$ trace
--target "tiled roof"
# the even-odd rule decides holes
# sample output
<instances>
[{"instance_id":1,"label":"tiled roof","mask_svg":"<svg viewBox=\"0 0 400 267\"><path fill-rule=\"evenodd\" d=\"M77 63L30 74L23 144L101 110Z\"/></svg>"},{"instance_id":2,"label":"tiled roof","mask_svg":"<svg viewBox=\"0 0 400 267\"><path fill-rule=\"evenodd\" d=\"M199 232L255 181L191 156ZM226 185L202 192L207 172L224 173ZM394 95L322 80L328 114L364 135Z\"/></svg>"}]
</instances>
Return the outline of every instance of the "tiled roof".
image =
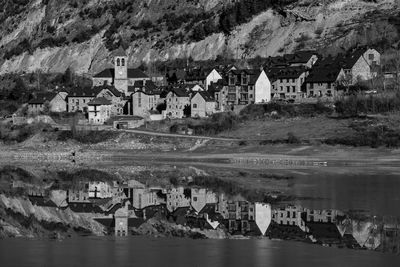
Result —
<instances>
[{"instance_id":1,"label":"tiled roof","mask_svg":"<svg viewBox=\"0 0 400 267\"><path fill-rule=\"evenodd\" d=\"M96 78L114 78L114 74L115 74L114 68L108 68L106 69L105 69L92 77Z\"/></svg>"},{"instance_id":2,"label":"tiled roof","mask_svg":"<svg viewBox=\"0 0 400 267\"><path fill-rule=\"evenodd\" d=\"M189 93L182 87L175 87L170 90L170 91L177 95L179 97L189 97Z\"/></svg>"},{"instance_id":3,"label":"tiled roof","mask_svg":"<svg viewBox=\"0 0 400 267\"><path fill-rule=\"evenodd\" d=\"M54 99L54 98L57 94L58 93L48 92L40 92L42 93L37 93L36 97L35 97L28 102L28 104L43 104L47 101L49 101L49 102Z\"/></svg>"},{"instance_id":4,"label":"tiled roof","mask_svg":"<svg viewBox=\"0 0 400 267\"><path fill-rule=\"evenodd\" d=\"M127 72L127 74L128 78L135 79L145 78L149 78L144 72L139 69L135 69L129 68ZM115 69L113 68L108 68L93 76L95 78L114 78L115 76Z\"/></svg>"},{"instance_id":5,"label":"tiled roof","mask_svg":"<svg viewBox=\"0 0 400 267\"><path fill-rule=\"evenodd\" d=\"M89 105L111 105L111 101L103 97L98 97L100 98L96 98L92 100L87 104Z\"/></svg>"},{"instance_id":6,"label":"tiled roof","mask_svg":"<svg viewBox=\"0 0 400 267\"><path fill-rule=\"evenodd\" d=\"M137 78L135 79L144 78L149 78L144 72L139 69L128 69L128 78Z\"/></svg>"},{"instance_id":7,"label":"tiled roof","mask_svg":"<svg viewBox=\"0 0 400 267\"><path fill-rule=\"evenodd\" d=\"M68 94L68 97L96 97L99 92L103 89L98 88L100 87L86 88L81 88L75 87L70 90Z\"/></svg>"},{"instance_id":8,"label":"tiled roof","mask_svg":"<svg viewBox=\"0 0 400 267\"><path fill-rule=\"evenodd\" d=\"M208 102L214 102L215 100L213 96L209 93L205 91L199 91L198 94L200 94L205 101Z\"/></svg>"},{"instance_id":9,"label":"tiled roof","mask_svg":"<svg viewBox=\"0 0 400 267\"><path fill-rule=\"evenodd\" d=\"M319 82L320 83L330 82L332 83L336 81L341 70L342 69L336 68L314 68L313 70L306 79L307 84L311 82L315 83Z\"/></svg>"},{"instance_id":10,"label":"tiled roof","mask_svg":"<svg viewBox=\"0 0 400 267\"><path fill-rule=\"evenodd\" d=\"M99 94L102 90L106 89L110 91L113 95L117 97L121 97L123 94L117 89L113 86L109 85L104 85L100 86L97 86L92 88L96 91L99 91Z\"/></svg>"},{"instance_id":11,"label":"tiled roof","mask_svg":"<svg viewBox=\"0 0 400 267\"><path fill-rule=\"evenodd\" d=\"M278 79L295 79L297 78L306 71L306 69L302 67L288 67L284 68L271 68L267 70L267 75L271 81L275 81Z\"/></svg>"}]
</instances>

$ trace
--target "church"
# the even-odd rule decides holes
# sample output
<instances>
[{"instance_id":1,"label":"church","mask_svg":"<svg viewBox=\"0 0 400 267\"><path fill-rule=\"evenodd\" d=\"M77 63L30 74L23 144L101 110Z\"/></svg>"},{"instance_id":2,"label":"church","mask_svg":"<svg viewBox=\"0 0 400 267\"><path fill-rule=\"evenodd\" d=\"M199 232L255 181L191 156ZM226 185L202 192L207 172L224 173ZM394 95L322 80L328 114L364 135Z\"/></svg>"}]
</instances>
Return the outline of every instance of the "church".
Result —
<instances>
[{"instance_id":1,"label":"church","mask_svg":"<svg viewBox=\"0 0 400 267\"><path fill-rule=\"evenodd\" d=\"M114 68L108 68L93 76L93 86L100 86L105 84L112 85L121 92L127 96L134 93L134 85L139 82L144 84L151 79L143 72L140 69L128 68L128 57L124 50L121 47L113 53L114 59Z\"/></svg>"}]
</instances>

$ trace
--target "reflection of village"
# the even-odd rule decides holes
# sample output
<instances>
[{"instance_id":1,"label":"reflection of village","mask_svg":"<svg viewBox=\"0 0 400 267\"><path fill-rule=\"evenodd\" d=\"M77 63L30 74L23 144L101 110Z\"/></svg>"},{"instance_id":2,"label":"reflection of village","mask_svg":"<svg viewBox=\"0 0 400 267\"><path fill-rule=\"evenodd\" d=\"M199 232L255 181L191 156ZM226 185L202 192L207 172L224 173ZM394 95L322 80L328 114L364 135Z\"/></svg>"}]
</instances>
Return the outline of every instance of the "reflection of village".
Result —
<instances>
[{"instance_id":1,"label":"reflection of village","mask_svg":"<svg viewBox=\"0 0 400 267\"><path fill-rule=\"evenodd\" d=\"M233 197L220 193L216 193L204 188L197 188L171 187L167 188L155 187L147 187L134 179L123 183L115 182L111 185L104 182L83 182L68 190L46 193L42 190L32 190L29 194L29 198L33 205L69 209L76 213L92 214L95 221L105 226L109 233L118 236L124 236L135 234L135 230L151 218L168 221L175 224L203 230L222 230L230 236L265 236L271 238L301 241L342 248L365 249L396 252L400 253L400 228L397 219L391 220L383 219L378 223L378 219L372 223L361 225L359 221L352 219L345 213L338 210L315 210L292 205L272 205L264 203L253 203L246 201L239 197ZM363 231L358 228L369 228Z\"/></svg>"}]
</instances>

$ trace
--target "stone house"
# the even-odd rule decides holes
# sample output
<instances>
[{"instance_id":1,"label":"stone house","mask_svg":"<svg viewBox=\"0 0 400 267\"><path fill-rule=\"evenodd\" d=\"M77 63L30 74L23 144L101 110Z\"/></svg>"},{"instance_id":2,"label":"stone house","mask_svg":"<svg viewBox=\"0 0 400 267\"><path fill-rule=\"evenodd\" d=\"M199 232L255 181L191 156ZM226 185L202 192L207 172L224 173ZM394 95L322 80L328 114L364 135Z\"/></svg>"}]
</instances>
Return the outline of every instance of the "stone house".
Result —
<instances>
[{"instance_id":1,"label":"stone house","mask_svg":"<svg viewBox=\"0 0 400 267\"><path fill-rule=\"evenodd\" d=\"M165 204L165 200L160 197L158 193L162 190L161 189L155 188L132 188L129 192L128 198L129 198L131 202L133 207L137 209L143 209L150 206L154 206L162 204Z\"/></svg>"},{"instance_id":2,"label":"stone house","mask_svg":"<svg viewBox=\"0 0 400 267\"><path fill-rule=\"evenodd\" d=\"M285 68L273 68L268 70L267 73L271 80L272 84L272 97L282 99L296 99L304 97L304 92L302 91L302 87L308 74L308 70L304 67L289 67Z\"/></svg>"},{"instance_id":3,"label":"stone house","mask_svg":"<svg viewBox=\"0 0 400 267\"><path fill-rule=\"evenodd\" d=\"M184 113L185 106L190 106L190 103L191 93L188 92L180 87L175 87L167 94L166 101L166 110L164 111L166 116L172 118L182 118L185 116Z\"/></svg>"},{"instance_id":4,"label":"stone house","mask_svg":"<svg viewBox=\"0 0 400 267\"><path fill-rule=\"evenodd\" d=\"M113 53L114 59L114 68L108 68L93 76L93 86L100 86L106 83L110 85L114 85L117 90L128 95L128 87L134 85L136 81L147 81L151 80L146 74L139 69L128 68L128 56L122 48L120 48Z\"/></svg>"},{"instance_id":5,"label":"stone house","mask_svg":"<svg viewBox=\"0 0 400 267\"><path fill-rule=\"evenodd\" d=\"M335 65L327 66L321 66L314 68L306 79L306 97L327 97L329 98L338 96L338 86L342 81L344 77L344 73L343 69L339 68Z\"/></svg>"},{"instance_id":6,"label":"stone house","mask_svg":"<svg viewBox=\"0 0 400 267\"><path fill-rule=\"evenodd\" d=\"M229 71L226 78L221 82L224 83L223 88L216 91L215 94L215 98L217 102L217 108L222 111L232 110L233 106L240 105L256 104L269 102L271 99L271 83L264 70L250 69L234 69Z\"/></svg>"},{"instance_id":7,"label":"stone house","mask_svg":"<svg viewBox=\"0 0 400 267\"><path fill-rule=\"evenodd\" d=\"M208 87L213 83L217 83L219 79L220 80L223 79L223 74L220 74L220 71L215 68L211 70L206 77L205 88L206 91L208 91Z\"/></svg>"},{"instance_id":8,"label":"stone house","mask_svg":"<svg viewBox=\"0 0 400 267\"><path fill-rule=\"evenodd\" d=\"M201 92L197 92L191 100L191 116L194 117L206 117L211 115L216 112L216 109L217 105L215 99L209 93L204 91L199 91Z\"/></svg>"},{"instance_id":9,"label":"stone house","mask_svg":"<svg viewBox=\"0 0 400 267\"><path fill-rule=\"evenodd\" d=\"M65 95L61 93L45 92L40 92L35 95L33 99L31 99L28 103L28 113L31 114L38 114L42 112L48 107L48 111L53 112L63 112L67 111L67 103L65 99Z\"/></svg>"},{"instance_id":10,"label":"stone house","mask_svg":"<svg viewBox=\"0 0 400 267\"><path fill-rule=\"evenodd\" d=\"M68 112L82 112L87 113L88 109L88 103L92 100L96 98L101 89L100 87L86 88L80 88L76 87L76 88L71 89L68 94L67 100L68 106L67 104Z\"/></svg>"},{"instance_id":11,"label":"stone house","mask_svg":"<svg viewBox=\"0 0 400 267\"><path fill-rule=\"evenodd\" d=\"M100 92L95 96L98 98L105 98L111 101L112 106L111 113L112 116L116 116L123 115L124 113L124 107L127 101L125 99L125 95L118 90L113 86L103 85L104 86L99 86L92 89Z\"/></svg>"},{"instance_id":12,"label":"stone house","mask_svg":"<svg viewBox=\"0 0 400 267\"><path fill-rule=\"evenodd\" d=\"M101 98L96 98L92 100L88 103L88 119L90 124L104 124L107 120L111 118L112 110L112 102L104 97L99 97Z\"/></svg>"},{"instance_id":13,"label":"stone house","mask_svg":"<svg viewBox=\"0 0 400 267\"><path fill-rule=\"evenodd\" d=\"M160 97L161 93L157 88L151 89L152 88L148 88L144 90L141 90L134 92L131 97L132 107L132 115L137 116L139 116L145 118L149 117L152 112L157 112L158 114L157 108L156 110L158 104L160 103Z\"/></svg>"},{"instance_id":14,"label":"stone house","mask_svg":"<svg viewBox=\"0 0 400 267\"><path fill-rule=\"evenodd\" d=\"M346 55L339 55L335 60L335 64L339 65L343 69L345 76L345 78L351 86L361 80L369 80L378 75L376 71L379 67L381 63L381 57L380 53L376 50L371 48L358 48L351 52Z\"/></svg>"}]
</instances>

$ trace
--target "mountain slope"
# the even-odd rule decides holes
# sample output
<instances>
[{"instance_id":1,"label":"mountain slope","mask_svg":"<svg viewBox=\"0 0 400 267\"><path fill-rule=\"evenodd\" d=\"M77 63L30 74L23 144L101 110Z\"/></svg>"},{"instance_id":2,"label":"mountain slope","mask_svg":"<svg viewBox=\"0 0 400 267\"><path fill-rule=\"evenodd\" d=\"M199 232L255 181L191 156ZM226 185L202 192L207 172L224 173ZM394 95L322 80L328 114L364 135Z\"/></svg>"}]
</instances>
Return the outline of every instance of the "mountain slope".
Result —
<instances>
[{"instance_id":1,"label":"mountain slope","mask_svg":"<svg viewBox=\"0 0 400 267\"><path fill-rule=\"evenodd\" d=\"M111 0L21 0L15 1L7 0L0 17L0 74L11 72L31 72L39 69L45 72L62 72L69 67L79 73L95 73L110 64L110 52L121 45L126 49L130 57L130 64L134 66L155 61L190 57L195 60L215 59L219 55L227 57L246 58L258 56L269 56L304 49L317 49L325 53L337 53L360 44L372 44L387 48L399 41L399 22L397 18L400 10L395 0L351 0L327 0L323 1L307 0L299 0L263 1L259 0L241 1L234 5L224 0L177 0L173 1L151 0L141 1Z\"/></svg>"}]
</instances>

